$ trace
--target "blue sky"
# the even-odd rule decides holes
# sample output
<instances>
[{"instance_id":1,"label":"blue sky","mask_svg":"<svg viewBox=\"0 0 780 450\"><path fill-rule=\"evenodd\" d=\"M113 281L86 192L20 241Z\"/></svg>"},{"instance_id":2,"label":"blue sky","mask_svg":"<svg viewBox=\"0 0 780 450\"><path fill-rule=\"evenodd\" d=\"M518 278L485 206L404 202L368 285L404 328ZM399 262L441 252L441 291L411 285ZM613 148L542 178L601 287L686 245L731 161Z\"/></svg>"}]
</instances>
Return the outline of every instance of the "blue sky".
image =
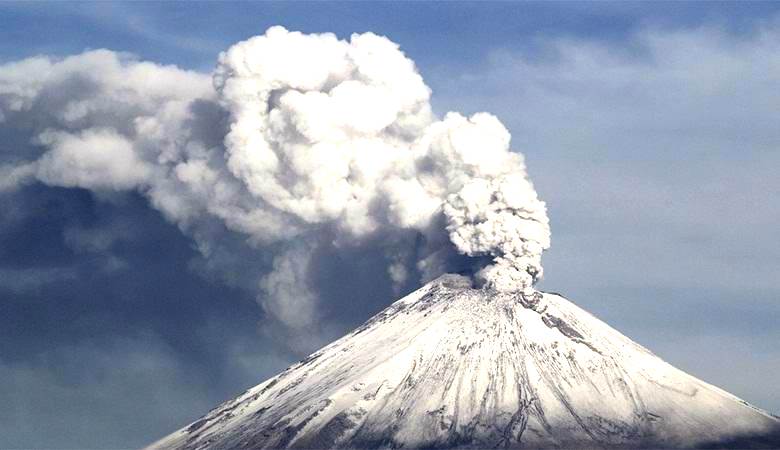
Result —
<instances>
[{"instance_id":1,"label":"blue sky","mask_svg":"<svg viewBox=\"0 0 780 450\"><path fill-rule=\"evenodd\" d=\"M415 62L430 88L436 113L493 111L512 132L513 147L526 155L529 171L542 199L549 204L553 246L545 255L542 289L560 292L676 366L777 414L780 410L780 394L775 379L780 367L780 244L775 233L780 219L777 115L780 102L780 33L780 5L772 2L621 3L359 3L43 3L0 3L0 64L39 55L66 56L100 48L132 53L139 59L209 73L219 52L276 24L306 32L335 32L340 38L365 30L388 36ZM136 193L108 199L81 189L33 185L0 194L0 405L0 447L44 447L113 448L139 446L199 416L212 406L267 378L301 356L263 326L264 314L243 282L256 272L236 270L233 282L213 275L191 241ZM330 335L337 336L363 321L392 299L392 290L359 285L329 287L334 301L325 315ZM25 141L0 121L0 160L6 161ZM247 269L269 264L260 253L240 254ZM370 290L370 299L356 303L349 295Z\"/></svg>"}]
</instances>

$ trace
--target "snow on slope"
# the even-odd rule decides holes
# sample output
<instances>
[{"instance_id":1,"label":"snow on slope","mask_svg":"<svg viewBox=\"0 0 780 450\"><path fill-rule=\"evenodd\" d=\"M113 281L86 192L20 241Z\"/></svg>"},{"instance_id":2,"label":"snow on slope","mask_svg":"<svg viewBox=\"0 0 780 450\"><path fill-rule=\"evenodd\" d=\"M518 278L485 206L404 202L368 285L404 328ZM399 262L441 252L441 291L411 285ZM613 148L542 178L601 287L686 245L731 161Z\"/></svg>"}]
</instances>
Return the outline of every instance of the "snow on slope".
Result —
<instances>
[{"instance_id":1,"label":"snow on slope","mask_svg":"<svg viewBox=\"0 0 780 450\"><path fill-rule=\"evenodd\" d=\"M524 294L471 289L465 278L447 274L389 306L358 329L233 400L224 403L198 421L152 445L149 449L325 448L415 448L570 447L688 447L715 444L780 446L780 420L721 390L672 367L642 347L557 294L542 293Z\"/></svg>"}]
</instances>

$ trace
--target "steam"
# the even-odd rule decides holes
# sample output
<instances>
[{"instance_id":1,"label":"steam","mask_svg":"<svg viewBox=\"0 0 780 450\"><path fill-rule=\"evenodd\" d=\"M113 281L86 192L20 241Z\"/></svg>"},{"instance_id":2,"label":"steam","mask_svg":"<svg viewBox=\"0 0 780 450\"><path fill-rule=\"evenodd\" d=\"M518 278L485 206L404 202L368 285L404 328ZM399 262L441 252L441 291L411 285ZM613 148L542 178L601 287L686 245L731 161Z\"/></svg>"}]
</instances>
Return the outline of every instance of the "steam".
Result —
<instances>
[{"instance_id":1,"label":"steam","mask_svg":"<svg viewBox=\"0 0 780 450\"><path fill-rule=\"evenodd\" d=\"M305 35L274 26L265 35L237 44L221 56L214 80L221 102L231 114L231 132L226 136L227 164L233 175L242 181L264 209L293 216L299 224L334 224L346 237L359 238L369 234L413 229L425 235L442 231L429 229L436 215L444 214L448 236L460 253L473 257L489 255L495 260L476 274L489 287L505 290L530 287L542 274L541 252L549 246L549 228L544 206L528 180L521 155L509 151L509 133L495 117L483 113L467 118L452 112L439 122L432 116L429 102L430 92L410 60L390 40L371 34L353 35L349 42L340 41L333 35Z\"/></svg>"},{"instance_id":2,"label":"steam","mask_svg":"<svg viewBox=\"0 0 780 450\"><path fill-rule=\"evenodd\" d=\"M264 34L236 44L221 55L213 77L145 62L104 50L90 52L56 61L40 57L0 66L0 128L28 130L33 144L27 151L18 151L0 167L0 190L8 190L36 180L54 186L79 187L97 192L137 190L147 196L151 204L193 238L207 258L221 243L220 228L247 237L247 244L273 254L270 270L258 280L259 300L267 312L293 328L307 326L317 319L318 294L308 275L316 253L325 245L337 250L369 245L384 256L387 278L399 288L457 270L474 276L477 285L496 290L527 290L542 276L541 254L551 243L546 211L527 176L522 154L510 151L510 134L497 118L485 112L468 117L452 112L439 119L431 112L430 91L413 64L391 40L369 33L354 35L346 42L331 34L306 35L274 26Z\"/></svg>"}]
</instances>

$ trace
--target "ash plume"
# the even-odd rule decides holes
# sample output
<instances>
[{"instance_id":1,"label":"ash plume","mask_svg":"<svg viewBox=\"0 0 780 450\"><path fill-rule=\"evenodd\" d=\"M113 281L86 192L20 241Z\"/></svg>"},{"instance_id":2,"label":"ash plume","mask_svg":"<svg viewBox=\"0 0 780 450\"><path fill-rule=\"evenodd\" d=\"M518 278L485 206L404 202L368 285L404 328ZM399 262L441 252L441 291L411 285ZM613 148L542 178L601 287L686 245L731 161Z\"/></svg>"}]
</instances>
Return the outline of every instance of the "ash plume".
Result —
<instances>
[{"instance_id":1,"label":"ash plume","mask_svg":"<svg viewBox=\"0 0 780 450\"><path fill-rule=\"evenodd\" d=\"M135 190L144 194L152 206L194 239L203 255L219 272L221 261L230 259L223 246L243 235L248 246L269 255L268 268L259 268L254 282L265 311L287 326L301 328L316 322L321 299L309 272L320 257L367 247L382 258L386 279L400 290L451 271L473 275L476 284L501 291L530 289L542 275L541 255L551 242L545 207L528 178L522 154L510 150L510 134L496 117L484 112L467 117L453 111L438 119L431 111L430 90L411 61L388 39L371 33L355 34L347 41L330 34L304 34L273 26L263 35L238 43L220 55L214 74L208 75L136 60L126 55L99 49L59 60L38 57L0 66L0 127L26 135L28 143L0 159L0 190L10 190L31 182L88 189L98 193Z\"/></svg>"}]
</instances>

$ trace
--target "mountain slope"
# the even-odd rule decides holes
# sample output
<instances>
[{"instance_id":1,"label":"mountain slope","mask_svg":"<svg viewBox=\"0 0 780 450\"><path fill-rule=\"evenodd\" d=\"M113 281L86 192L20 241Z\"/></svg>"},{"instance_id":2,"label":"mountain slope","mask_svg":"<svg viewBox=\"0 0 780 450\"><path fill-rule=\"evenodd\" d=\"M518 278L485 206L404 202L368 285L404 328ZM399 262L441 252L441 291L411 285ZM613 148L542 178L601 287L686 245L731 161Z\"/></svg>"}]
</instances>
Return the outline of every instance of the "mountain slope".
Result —
<instances>
[{"instance_id":1,"label":"mountain slope","mask_svg":"<svg viewBox=\"0 0 780 450\"><path fill-rule=\"evenodd\" d=\"M672 367L642 347L558 295L538 292L528 295L471 289L466 279L448 274L399 300L348 335L322 349L273 378L214 409L202 419L152 445L151 449L250 448L340 448L417 447L433 448L544 447L613 447L780 446L780 420L725 392Z\"/></svg>"}]
</instances>

